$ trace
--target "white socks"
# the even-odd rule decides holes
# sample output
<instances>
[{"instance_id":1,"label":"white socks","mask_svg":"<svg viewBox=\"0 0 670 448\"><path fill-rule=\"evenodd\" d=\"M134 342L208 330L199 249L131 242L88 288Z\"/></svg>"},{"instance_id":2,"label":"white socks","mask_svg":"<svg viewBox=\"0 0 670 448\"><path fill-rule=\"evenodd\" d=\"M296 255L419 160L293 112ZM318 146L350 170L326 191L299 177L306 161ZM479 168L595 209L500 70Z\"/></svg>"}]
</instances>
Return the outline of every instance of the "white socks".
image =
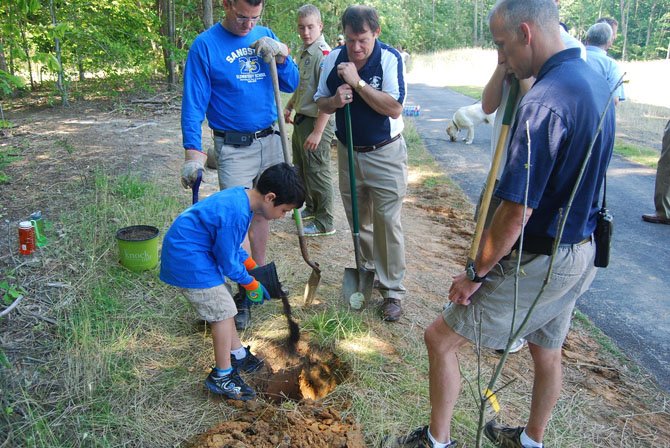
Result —
<instances>
[{"instance_id":1,"label":"white socks","mask_svg":"<svg viewBox=\"0 0 670 448\"><path fill-rule=\"evenodd\" d=\"M430 432L430 428L428 428L427 433L428 436L433 445L434 448L446 448L452 443L450 439L447 443L442 443L435 440L435 439Z\"/></svg>"},{"instance_id":2,"label":"white socks","mask_svg":"<svg viewBox=\"0 0 670 448\"><path fill-rule=\"evenodd\" d=\"M543 448L543 444L537 442L530 438L526 433L525 428L520 437L520 441L522 445L526 448Z\"/></svg>"},{"instance_id":3,"label":"white socks","mask_svg":"<svg viewBox=\"0 0 670 448\"><path fill-rule=\"evenodd\" d=\"M234 356L236 360L240 360L246 357L246 349L243 345L239 348L234 350L231 350L231 355L233 355Z\"/></svg>"}]
</instances>

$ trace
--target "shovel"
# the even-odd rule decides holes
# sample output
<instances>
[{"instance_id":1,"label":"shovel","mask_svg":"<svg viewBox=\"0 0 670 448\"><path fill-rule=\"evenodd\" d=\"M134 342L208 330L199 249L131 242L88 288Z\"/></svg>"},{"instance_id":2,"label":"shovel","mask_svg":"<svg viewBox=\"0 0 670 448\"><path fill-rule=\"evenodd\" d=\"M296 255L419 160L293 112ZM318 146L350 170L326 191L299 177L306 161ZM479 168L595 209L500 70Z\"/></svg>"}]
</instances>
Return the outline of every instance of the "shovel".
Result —
<instances>
[{"instance_id":1,"label":"shovel","mask_svg":"<svg viewBox=\"0 0 670 448\"><path fill-rule=\"evenodd\" d=\"M509 95L505 107L500 134L498 139L491 166L486 182L486 187L483 194L475 230L475 233L466 264L466 271L476 272L474 266L489 209L493 191L506 141L513 115L515 105L519 90L519 81L514 77L511 83Z\"/></svg>"},{"instance_id":2,"label":"shovel","mask_svg":"<svg viewBox=\"0 0 670 448\"><path fill-rule=\"evenodd\" d=\"M345 302L347 300L352 309L358 310L362 308L365 302L370 299L374 280L374 273L364 269L362 262L360 243L359 222L355 174L354 169L352 128L351 123L350 104L345 104L345 122L347 138L347 148L351 195L352 219L353 228L352 233L355 256L356 268L345 268L342 288Z\"/></svg>"},{"instance_id":3,"label":"shovel","mask_svg":"<svg viewBox=\"0 0 670 448\"><path fill-rule=\"evenodd\" d=\"M318 263L311 260L309 256L305 239L301 216L298 210L294 208L293 214L297 229L300 248L303 259L312 269L308 282L305 287L304 296L304 302L308 307L313 302L321 277L321 271ZM271 75L273 84L275 100L283 153L285 162L290 163L291 158L289 153L287 137L281 101L276 62L273 57L270 64Z\"/></svg>"}]
</instances>

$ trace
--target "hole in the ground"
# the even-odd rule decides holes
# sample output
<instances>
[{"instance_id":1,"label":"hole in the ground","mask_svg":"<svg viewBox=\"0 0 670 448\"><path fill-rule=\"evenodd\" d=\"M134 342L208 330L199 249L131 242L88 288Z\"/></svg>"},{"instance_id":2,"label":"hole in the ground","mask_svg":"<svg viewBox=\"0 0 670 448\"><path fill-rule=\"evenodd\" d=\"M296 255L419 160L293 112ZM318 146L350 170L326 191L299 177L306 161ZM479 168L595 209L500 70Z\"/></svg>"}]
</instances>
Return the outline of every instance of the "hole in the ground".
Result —
<instances>
[{"instance_id":1,"label":"hole in the ground","mask_svg":"<svg viewBox=\"0 0 670 448\"><path fill-rule=\"evenodd\" d=\"M263 378L258 378L256 390L275 403L287 400L299 401L304 399L317 400L324 398L329 394L350 375L350 368L334 354L316 350L312 348L305 350L303 345L298 351L298 364L286 365L287 360L285 356L277 357L270 354L265 361L272 373L268 372Z\"/></svg>"}]
</instances>

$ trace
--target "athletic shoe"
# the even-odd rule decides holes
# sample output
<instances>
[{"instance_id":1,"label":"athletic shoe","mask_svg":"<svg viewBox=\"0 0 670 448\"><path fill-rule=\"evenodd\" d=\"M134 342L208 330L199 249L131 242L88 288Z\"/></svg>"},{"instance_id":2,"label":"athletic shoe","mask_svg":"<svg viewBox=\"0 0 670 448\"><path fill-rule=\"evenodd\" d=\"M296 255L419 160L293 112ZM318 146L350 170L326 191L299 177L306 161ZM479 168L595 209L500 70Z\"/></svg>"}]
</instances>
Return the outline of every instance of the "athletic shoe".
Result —
<instances>
[{"instance_id":1,"label":"athletic shoe","mask_svg":"<svg viewBox=\"0 0 670 448\"><path fill-rule=\"evenodd\" d=\"M511 347L509 351L509 354L513 354L518 352L521 351L526 344L527 341L524 338L520 338L514 342ZM504 349L500 349L495 351L499 354L504 354Z\"/></svg>"},{"instance_id":2,"label":"athletic shoe","mask_svg":"<svg viewBox=\"0 0 670 448\"><path fill-rule=\"evenodd\" d=\"M330 230L323 230L319 229L315 223L312 222L307 224L303 227L304 236L312 237L333 235L337 232L334 228Z\"/></svg>"},{"instance_id":3,"label":"athletic shoe","mask_svg":"<svg viewBox=\"0 0 670 448\"><path fill-rule=\"evenodd\" d=\"M386 448L432 448L434 445L428 436L428 426L423 426L425 427L418 428L406 436L400 437L395 440L385 441L383 445ZM447 446L447 448L457 448L457 441L452 441Z\"/></svg>"},{"instance_id":4,"label":"athletic shoe","mask_svg":"<svg viewBox=\"0 0 670 448\"><path fill-rule=\"evenodd\" d=\"M495 420L491 420L485 425L484 432L485 436L499 448L524 448L520 439L521 435L524 430L524 427L519 427L513 428L502 425L498 425Z\"/></svg>"},{"instance_id":5,"label":"athletic shoe","mask_svg":"<svg viewBox=\"0 0 670 448\"><path fill-rule=\"evenodd\" d=\"M314 218L315 217L313 212L306 209L304 209L300 212L301 218L304 222L305 221L313 220Z\"/></svg>"},{"instance_id":6,"label":"athletic shoe","mask_svg":"<svg viewBox=\"0 0 670 448\"><path fill-rule=\"evenodd\" d=\"M245 347L246 356L240 360L236 359L234 355L231 354L231 364L233 368L243 372L254 372L263 367L264 361L258 358L250 352L250 346Z\"/></svg>"},{"instance_id":7,"label":"athletic shoe","mask_svg":"<svg viewBox=\"0 0 670 448\"><path fill-rule=\"evenodd\" d=\"M205 381L206 388L216 394L221 395L229 399L247 401L254 398L256 394L253 389L247 385L239 375L238 371L234 369L228 375L217 376L213 368Z\"/></svg>"}]
</instances>

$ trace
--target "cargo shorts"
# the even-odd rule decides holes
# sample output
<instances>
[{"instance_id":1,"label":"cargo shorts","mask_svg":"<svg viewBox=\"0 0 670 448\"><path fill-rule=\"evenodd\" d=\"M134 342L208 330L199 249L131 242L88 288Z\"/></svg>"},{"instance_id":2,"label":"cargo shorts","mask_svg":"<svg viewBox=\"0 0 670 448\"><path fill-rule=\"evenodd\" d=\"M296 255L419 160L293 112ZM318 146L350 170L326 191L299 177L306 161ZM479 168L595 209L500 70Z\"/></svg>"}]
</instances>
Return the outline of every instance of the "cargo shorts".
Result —
<instances>
[{"instance_id":1,"label":"cargo shorts","mask_svg":"<svg viewBox=\"0 0 670 448\"><path fill-rule=\"evenodd\" d=\"M511 254L490 271L482 285L472 297L470 305L465 306L448 303L444 308L442 315L446 324L458 334L472 341L479 341L482 346L500 350L506 346L511 331L514 311L515 275L518 257L521 261L519 279L517 309L514 319L514 330L518 329L525 318L529 313L529 309L539 293L547 274L551 257L513 250ZM590 240L585 243L559 246L549 281L520 336L526 338L529 342L548 349L560 348L568 333L572 314L577 298L587 290L596 274L593 265L595 250L594 243Z\"/></svg>"},{"instance_id":2,"label":"cargo shorts","mask_svg":"<svg viewBox=\"0 0 670 448\"><path fill-rule=\"evenodd\" d=\"M214 136L214 147L218 165L218 174L219 186L221 190L238 186L253 188L261 174L268 168L276 164L284 162L284 157L280 135L272 134L265 137L254 139L250 146L237 146L225 145L222 137Z\"/></svg>"},{"instance_id":3,"label":"cargo shorts","mask_svg":"<svg viewBox=\"0 0 670 448\"><path fill-rule=\"evenodd\" d=\"M211 288L197 289L199 288L180 288L180 291L184 296L193 306L200 318L208 322L219 322L234 317L237 313L237 308L231 293L230 286L226 284L222 284Z\"/></svg>"}]
</instances>

